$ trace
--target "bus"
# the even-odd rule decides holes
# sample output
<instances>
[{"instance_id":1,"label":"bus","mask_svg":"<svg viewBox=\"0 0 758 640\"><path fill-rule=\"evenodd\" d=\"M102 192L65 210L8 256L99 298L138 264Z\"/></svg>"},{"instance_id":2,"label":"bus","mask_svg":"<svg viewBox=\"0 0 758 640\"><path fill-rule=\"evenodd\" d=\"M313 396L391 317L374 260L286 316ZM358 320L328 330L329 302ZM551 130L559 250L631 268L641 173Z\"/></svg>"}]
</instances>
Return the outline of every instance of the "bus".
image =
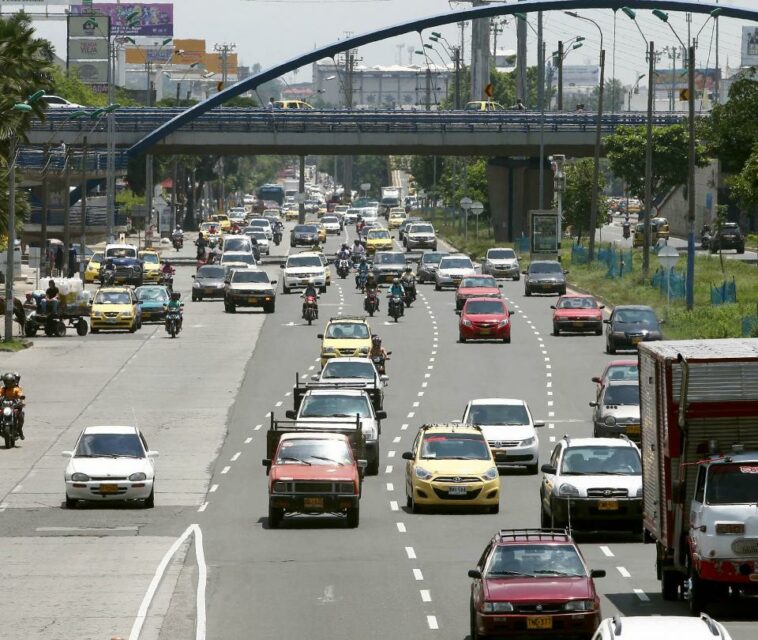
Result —
<instances>
[{"instance_id":1,"label":"bus","mask_svg":"<svg viewBox=\"0 0 758 640\"><path fill-rule=\"evenodd\" d=\"M280 206L284 205L285 193L283 186L280 184L265 184L259 188L257 194L259 202L263 203L267 201L271 201L275 202Z\"/></svg>"}]
</instances>

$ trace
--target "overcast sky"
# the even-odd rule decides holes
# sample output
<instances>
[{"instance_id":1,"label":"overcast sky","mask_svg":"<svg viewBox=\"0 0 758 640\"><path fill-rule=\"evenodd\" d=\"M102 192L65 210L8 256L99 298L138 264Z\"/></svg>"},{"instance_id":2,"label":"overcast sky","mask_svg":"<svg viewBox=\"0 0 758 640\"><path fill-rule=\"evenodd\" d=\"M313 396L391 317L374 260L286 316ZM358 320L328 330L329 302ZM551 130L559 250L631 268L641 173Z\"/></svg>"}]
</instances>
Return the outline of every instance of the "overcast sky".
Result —
<instances>
[{"instance_id":1,"label":"overcast sky","mask_svg":"<svg viewBox=\"0 0 758 640\"><path fill-rule=\"evenodd\" d=\"M236 42L241 64L250 66L259 62L264 68L344 37L346 32L361 33L420 17L449 12L471 6L466 3L429 0L174 0L174 36L178 38L205 38L210 49L215 42ZM614 13L609 10L587 10L579 13L597 21L603 31L603 43L607 53L607 77L616 76L628 84L647 69L644 40L631 21L621 11L616 14L614 35ZM583 46L569 54L565 64L597 64L599 48L598 30L593 25L557 12L545 14L544 29L548 58L560 39L566 41L575 36L585 36ZM421 43L418 34L409 35L362 48L358 53L365 65L409 63L408 48L419 49ZM741 23L733 20L720 19L720 66L739 66ZM648 39L654 39L657 50L679 44L668 26L647 12L638 12L638 23ZM698 67L714 67L715 45L711 20L700 33L697 55ZM53 39L59 52L65 52L65 26L60 22L38 22L37 26L42 34ZM515 48L515 18L509 18L498 36L498 48ZM686 43L687 25L684 15L672 14L670 23ZM758 0L727 0L721 3L758 9ZM440 29L451 43L460 39L460 28L450 27ZM529 29L529 63L536 61L536 35ZM693 37L705 22L707 15L694 15L691 28ZM669 67L673 63L667 52L662 54L658 67ZM310 69L304 69L294 78L299 81L310 79ZM470 29L466 28L465 52L468 61L470 47ZM442 63L436 53L430 52L431 61ZM533 13L528 19L536 29L537 18ZM424 60L410 52L417 64ZM448 56L440 49L440 55L444 61Z\"/></svg>"}]
</instances>

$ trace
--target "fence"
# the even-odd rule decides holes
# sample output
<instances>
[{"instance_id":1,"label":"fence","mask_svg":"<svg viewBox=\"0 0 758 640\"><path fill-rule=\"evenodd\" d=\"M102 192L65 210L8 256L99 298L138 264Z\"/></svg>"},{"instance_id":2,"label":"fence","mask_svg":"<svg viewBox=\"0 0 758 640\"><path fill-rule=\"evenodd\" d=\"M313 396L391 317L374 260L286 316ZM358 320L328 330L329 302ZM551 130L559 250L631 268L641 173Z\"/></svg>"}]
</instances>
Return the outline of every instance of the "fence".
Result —
<instances>
[{"instance_id":1,"label":"fence","mask_svg":"<svg viewBox=\"0 0 758 640\"><path fill-rule=\"evenodd\" d=\"M522 236L515 239L514 244L515 250L519 253L528 253L530 250L530 236Z\"/></svg>"},{"instance_id":2,"label":"fence","mask_svg":"<svg viewBox=\"0 0 758 640\"><path fill-rule=\"evenodd\" d=\"M598 260L605 263L608 269L605 275L606 278L621 278L631 273L633 265L633 253L631 249L619 249L613 246L598 249Z\"/></svg>"},{"instance_id":3,"label":"fence","mask_svg":"<svg viewBox=\"0 0 758 640\"><path fill-rule=\"evenodd\" d=\"M724 281L719 286L711 285L711 305L719 305L737 302L736 289L736 284L734 276L732 282Z\"/></svg>"},{"instance_id":4,"label":"fence","mask_svg":"<svg viewBox=\"0 0 758 640\"><path fill-rule=\"evenodd\" d=\"M670 296L671 299L684 299L686 288L686 276L684 272L678 272L672 268L668 277L663 267L659 267L651 279L651 283L653 287L659 289L660 293L666 297Z\"/></svg>"},{"instance_id":5,"label":"fence","mask_svg":"<svg viewBox=\"0 0 758 640\"><path fill-rule=\"evenodd\" d=\"M572 245L571 250L571 263L579 265L588 263L588 252L587 248L580 245Z\"/></svg>"},{"instance_id":6,"label":"fence","mask_svg":"<svg viewBox=\"0 0 758 640\"><path fill-rule=\"evenodd\" d=\"M742 337L758 337L758 315L752 315L748 316L744 316L742 319Z\"/></svg>"}]
</instances>

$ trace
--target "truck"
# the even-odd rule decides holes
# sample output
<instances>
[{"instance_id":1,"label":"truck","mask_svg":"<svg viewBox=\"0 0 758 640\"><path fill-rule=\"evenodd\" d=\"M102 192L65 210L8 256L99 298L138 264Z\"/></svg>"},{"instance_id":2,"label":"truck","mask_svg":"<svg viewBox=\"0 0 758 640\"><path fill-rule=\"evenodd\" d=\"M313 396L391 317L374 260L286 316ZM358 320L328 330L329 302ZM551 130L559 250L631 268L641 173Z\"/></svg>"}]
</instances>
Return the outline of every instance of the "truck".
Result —
<instances>
[{"instance_id":1,"label":"truck","mask_svg":"<svg viewBox=\"0 0 758 640\"><path fill-rule=\"evenodd\" d=\"M115 275L112 284L140 286L143 284L144 268L143 260L139 256L138 248L134 245L122 243L116 243L112 244L106 244L104 255L104 263L111 259L115 268Z\"/></svg>"},{"instance_id":2,"label":"truck","mask_svg":"<svg viewBox=\"0 0 758 640\"><path fill-rule=\"evenodd\" d=\"M401 197L401 191L400 187L392 186L386 186L381 188L381 192L382 198L393 198L399 200Z\"/></svg>"},{"instance_id":3,"label":"truck","mask_svg":"<svg viewBox=\"0 0 758 640\"><path fill-rule=\"evenodd\" d=\"M378 215L388 218L390 209L402 206L401 197L401 187L381 187L382 197L378 209Z\"/></svg>"},{"instance_id":4,"label":"truck","mask_svg":"<svg viewBox=\"0 0 758 640\"><path fill-rule=\"evenodd\" d=\"M663 599L675 600L684 595L689 602L690 610L698 616L711 602L730 595L736 597L758 594L758 338L648 342L639 344L639 371L643 481L643 541L656 544L656 569Z\"/></svg>"}]
</instances>

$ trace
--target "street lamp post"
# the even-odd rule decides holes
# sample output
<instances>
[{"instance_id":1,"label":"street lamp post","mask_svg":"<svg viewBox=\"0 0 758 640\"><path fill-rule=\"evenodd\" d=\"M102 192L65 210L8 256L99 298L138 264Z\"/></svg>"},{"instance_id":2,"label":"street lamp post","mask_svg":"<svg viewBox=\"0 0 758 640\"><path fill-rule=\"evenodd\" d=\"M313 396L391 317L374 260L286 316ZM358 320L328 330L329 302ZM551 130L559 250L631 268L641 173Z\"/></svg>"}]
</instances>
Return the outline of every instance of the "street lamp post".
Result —
<instances>
[{"instance_id":1,"label":"street lamp post","mask_svg":"<svg viewBox=\"0 0 758 640\"><path fill-rule=\"evenodd\" d=\"M464 238L467 242L468 236L468 211L472 208L473 202L470 197L464 197L459 201L460 206L464 213Z\"/></svg>"},{"instance_id":2,"label":"street lamp post","mask_svg":"<svg viewBox=\"0 0 758 640\"><path fill-rule=\"evenodd\" d=\"M585 38L581 36L577 36L567 42L559 41L558 46L558 50L553 55L557 57L558 77L558 83L557 102L556 107L558 111L563 111L563 63L568 54L572 51L582 47Z\"/></svg>"}]
</instances>

